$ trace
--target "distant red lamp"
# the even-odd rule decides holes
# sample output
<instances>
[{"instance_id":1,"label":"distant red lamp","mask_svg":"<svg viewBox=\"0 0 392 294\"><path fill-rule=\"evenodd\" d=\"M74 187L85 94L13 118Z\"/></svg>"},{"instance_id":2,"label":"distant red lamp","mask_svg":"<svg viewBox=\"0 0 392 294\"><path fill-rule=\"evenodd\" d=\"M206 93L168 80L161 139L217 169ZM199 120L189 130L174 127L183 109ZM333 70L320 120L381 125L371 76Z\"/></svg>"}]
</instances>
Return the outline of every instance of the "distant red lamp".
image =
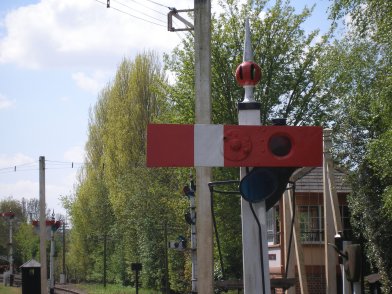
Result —
<instances>
[{"instance_id":1,"label":"distant red lamp","mask_svg":"<svg viewBox=\"0 0 392 294\"><path fill-rule=\"evenodd\" d=\"M50 240L50 233L51 231L55 232L61 227L62 223L61 221L56 221L53 219L46 219L45 223L46 229L46 236L47 240ZM39 234L40 227L39 227L40 225L38 220L34 220L33 219L32 224L37 234Z\"/></svg>"},{"instance_id":2,"label":"distant red lamp","mask_svg":"<svg viewBox=\"0 0 392 294\"><path fill-rule=\"evenodd\" d=\"M14 213L10 211L11 212L8 212L0 213L0 216L4 217L8 219L13 219L15 217L15 213Z\"/></svg>"}]
</instances>

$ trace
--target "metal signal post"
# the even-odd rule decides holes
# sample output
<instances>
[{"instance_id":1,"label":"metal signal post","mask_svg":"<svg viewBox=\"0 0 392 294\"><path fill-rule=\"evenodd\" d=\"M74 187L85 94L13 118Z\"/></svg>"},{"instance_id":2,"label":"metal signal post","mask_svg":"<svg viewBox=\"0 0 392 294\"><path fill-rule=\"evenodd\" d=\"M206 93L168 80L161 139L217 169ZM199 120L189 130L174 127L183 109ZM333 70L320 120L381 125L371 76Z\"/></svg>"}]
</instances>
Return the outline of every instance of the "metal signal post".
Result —
<instances>
[{"instance_id":1,"label":"metal signal post","mask_svg":"<svg viewBox=\"0 0 392 294\"><path fill-rule=\"evenodd\" d=\"M266 294L270 294L270 283L268 257L268 246L266 232L266 204L265 200L253 204L249 202L242 197L241 202L242 228L243 260L243 276L244 294L250 294L261 293ZM236 74L237 81L245 90L245 96L243 102L238 103L238 117L239 125L260 125L260 104L254 100L253 92L254 88L261 78L261 71L257 64L253 63L253 53L251 47L249 20L247 18L245 29L244 53L243 62L237 69ZM240 170L240 178L242 179L246 176L247 170L243 166Z\"/></svg>"},{"instance_id":2,"label":"metal signal post","mask_svg":"<svg viewBox=\"0 0 392 294\"><path fill-rule=\"evenodd\" d=\"M240 172L241 180L240 184L242 219L244 286L245 294L271 293L270 285L267 238L266 233L266 210L277 202L286 188L289 178L298 167L307 166L320 166L322 162L322 129L318 127L290 127L276 119L273 126L260 126L260 104L254 100L253 90L261 78L261 69L254 61L251 47L249 21L246 22L244 60L236 70L237 83L245 89L244 101L238 104L239 126L211 125L211 43L211 1L195 0L195 118L196 125L181 125L169 124L163 125L149 124L147 132L147 167L196 167L197 197L197 219L196 224L198 236L197 245L197 293L213 294L213 259L212 216L208 185L211 179L211 167L241 167Z\"/></svg>"},{"instance_id":3,"label":"metal signal post","mask_svg":"<svg viewBox=\"0 0 392 294\"><path fill-rule=\"evenodd\" d=\"M185 186L183 190L185 196L188 197L190 204L190 209L189 213L185 214L185 219L187 223L191 226L191 245L192 271L192 293L197 293L197 248L196 225L196 215L195 196L196 186L192 175L190 181L190 185Z\"/></svg>"}]
</instances>

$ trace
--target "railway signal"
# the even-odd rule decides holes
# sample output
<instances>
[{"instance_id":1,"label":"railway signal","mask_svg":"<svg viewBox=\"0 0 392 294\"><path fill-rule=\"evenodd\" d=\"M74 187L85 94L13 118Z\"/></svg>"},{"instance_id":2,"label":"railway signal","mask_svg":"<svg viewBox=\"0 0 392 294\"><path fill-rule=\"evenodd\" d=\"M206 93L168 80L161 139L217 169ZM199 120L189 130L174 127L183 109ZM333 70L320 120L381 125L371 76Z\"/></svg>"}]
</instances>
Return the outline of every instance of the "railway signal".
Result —
<instances>
[{"instance_id":1,"label":"railway signal","mask_svg":"<svg viewBox=\"0 0 392 294\"><path fill-rule=\"evenodd\" d=\"M147 131L147 167L191 167L195 166L216 167L291 167L320 166L322 162L322 127L305 126L301 127L293 126L217 125L208 125L200 124L192 125L170 124L149 124Z\"/></svg>"},{"instance_id":2,"label":"railway signal","mask_svg":"<svg viewBox=\"0 0 392 294\"><path fill-rule=\"evenodd\" d=\"M261 78L261 68L252 61L253 55L251 48L249 23L247 20L245 38L244 59L235 72L238 84L244 88L245 92L244 100L238 104L238 117L239 125L221 125L201 124L189 125L167 124L149 124L147 131L147 167L241 167L240 172L241 181L240 186L240 191L243 197L241 204L244 276L244 293L255 293L263 289L264 294L270 294L267 239L266 234L266 208L270 208L278 201L287 185L290 177L297 167L322 166L322 128L310 126L302 127L281 125L260 126L260 104L254 100L253 90ZM254 242L258 234L260 242ZM184 193L188 194L191 190L187 189Z\"/></svg>"}]
</instances>

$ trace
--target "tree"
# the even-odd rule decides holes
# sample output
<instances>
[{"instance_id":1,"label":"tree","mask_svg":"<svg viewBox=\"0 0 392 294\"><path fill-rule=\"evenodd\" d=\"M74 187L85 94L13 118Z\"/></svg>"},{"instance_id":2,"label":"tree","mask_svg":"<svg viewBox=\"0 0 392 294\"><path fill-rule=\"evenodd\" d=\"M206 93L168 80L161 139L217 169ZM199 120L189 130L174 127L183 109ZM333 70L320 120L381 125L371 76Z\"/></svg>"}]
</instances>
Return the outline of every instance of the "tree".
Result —
<instances>
[{"instance_id":1,"label":"tree","mask_svg":"<svg viewBox=\"0 0 392 294\"><path fill-rule=\"evenodd\" d=\"M35 220L39 219L40 206L39 205L39 199L33 198L31 199L22 199L22 203L23 209L25 213L27 219L31 220Z\"/></svg>"},{"instance_id":2,"label":"tree","mask_svg":"<svg viewBox=\"0 0 392 294\"><path fill-rule=\"evenodd\" d=\"M13 237L15 237L15 232L18 232L19 224L25 222L25 217L23 213L23 209L21 204L19 201L15 200L11 197L0 201L0 213L12 212L15 215L12 221L13 225ZM9 250L8 243L9 245L9 221L4 217L0 217L0 255L8 256ZM20 256L14 249L14 262L17 264L21 262ZM13 244L16 245L18 244Z\"/></svg>"},{"instance_id":3,"label":"tree","mask_svg":"<svg viewBox=\"0 0 392 294\"><path fill-rule=\"evenodd\" d=\"M331 18L335 20L349 15L352 19L357 35L361 37L370 38L378 44L385 47L390 53L392 42L392 38L390 33L392 29L392 24L391 20L392 12L392 5L390 1L386 0L334 0L331 8Z\"/></svg>"},{"instance_id":4,"label":"tree","mask_svg":"<svg viewBox=\"0 0 392 294\"><path fill-rule=\"evenodd\" d=\"M331 18L338 19L349 15L352 19L352 23L343 39L334 49L336 54L331 54L330 59L338 60L340 66L335 66L336 72L334 83L339 86L333 88L341 98L343 106L338 114L340 124L337 128L341 150L350 147L344 157L353 171L353 195L350 199L349 205L352 211L352 223L358 237L363 243L373 271L379 271L382 277L383 289L386 293L392 293L392 265L389 261L392 257L392 253L386 244L392 242L392 237L389 231L392 219L391 206L392 172L389 165L391 152L392 106L391 98L392 80L392 66L390 57L392 52L392 39L390 33L391 27L392 5L391 1L357 0L335 0L333 4Z\"/></svg>"},{"instance_id":5,"label":"tree","mask_svg":"<svg viewBox=\"0 0 392 294\"><path fill-rule=\"evenodd\" d=\"M164 223L177 222L182 213L181 202L177 200L179 188L177 179L180 173L173 169L147 169L145 165L146 147L146 129L149 122L162 121L167 118L170 105L165 99L167 84L166 79L155 53L147 52L138 55L132 60L125 59L119 66L114 80L101 93L97 103L90 113L89 136L86 146L86 164L81 173L75 198L71 199L70 210L73 224L71 248L71 259L75 267L90 280L97 280L101 275L103 264L101 246L93 246L99 244L98 236L107 236L108 255L107 259L108 277L109 281L121 281L128 284L132 274L130 266L131 262L141 262L143 266L142 282L144 287L160 289L163 281L165 260ZM176 290L185 291L184 285L180 285ZM183 226L179 233L183 234L187 227ZM176 274L174 279L180 279L180 275ZM184 271L184 260L180 270ZM83 258L75 259L82 253Z\"/></svg>"},{"instance_id":6,"label":"tree","mask_svg":"<svg viewBox=\"0 0 392 294\"><path fill-rule=\"evenodd\" d=\"M114 218L112 209L109 199L109 192L104 179L104 164L103 160L104 150L104 145L102 140L103 132L103 125L105 125L107 100L103 93L103 98L99 99L94 112L90 114L89 133L89 138L86 147L86 166L80 171L79 182L76 193L75 199L69 199L70 213L73 225L71 237L70 257L71 265L78 270L81 275L87 279L99 280L103 279L105 269L103 268L104 248L106 246L109 233L114 222ZM97 264L98 272L94 273L93 269ZM81 253L81 258L77 258Z\"/></svg>"},{"instance_id":7,"label":"tree","mask_svg":"<svg viewBox=\"0 0 392 294\"><path fill-rule=\"evenodd\" d=\"M385 193L385 185L378 175L377 171L372 168L369 161L366 158L361 164L352 180L353 186L353 191L349 198L349 204L352 212L351 221L356 233L358 239L364 246L371 270L375 270L379 272L381 277L383 289L383 293L392 293L392 264L390 256L392 256L392 251L389 245L392 240L392 234L390 229L392 225L392 219L388 212L384 207L384 198L379 196ZM365 270L364 273L370 273Z\"/></svg>"},{"instance_id":8,"label":"tree","mask_svg":"<svg viewBox=\"0 0 392 294\"><path fill-rule=\"evenodd\" d=\"M385 61L380 57L377 45L368 40L359 40L350 34L335 43L330 47L328 53L324 55L320 62L324 64L325 71L328 78L328 93L339 105L334 112L334 120L331 124L334 129L335 142L337 147L336 152L338 158L341 164L345 164L350 168L355 168L362 160L366 153L366 146L369 141L377 137L387 126L386 116L387 109L383 100L377 93L381 92L380 83L380 78L384 73L384 65Z\"/></svg>"},{"instance_id":9,"label":"tree","mask_svg":"<svg viewBox=\"0 0 392 294\"><path fill-rule=\"evenodd\" d=\"M15 244L15 248L14 252L19 256L22 263L27 261L31 259L38 259L39 253L39 236L34 231L33 226L29 223L21 223L18 228L15 232L14 238Z\"/></svg>"},{"instance_id":10,"label":"tree","mask_svg":"<svg viewBox=\"0 0 392 294\"><path fill-rule=\"evenodd\" d=\"M226 3L220 2L224 12L213 16L212 25L212 98L213 108L212 115L214 123L237 123L237 103L242 100L244 90L236 85L234 74L235 69L242 61L244 26L245 17L249 17L251 24L252 42L254 49L254 59L261 67L263 75L255 95L255 99L261 102L261 118L262 124L266 124L272 118L280 117L288 119L289 124L294 125L319 124L325 122L333 103L325 93L325 86L321 77L320 67L318 60L325 50L329 35L319 37L316 30L307 35L301 26L311 13L311 9L305 8L300 14L296 14L293 7L287 2L278 1L272 6L267 8L266 1L250 1L245 5L241 5L237 0L231 0ZM175 110L182 122L192 122L194 117L193 104L193 41L190 34L183 42L182 47L178 47L170 56L166 56L166 68L175 73L177 81L171 91L171 98L175 104Z\"/></svg>"},{"instance_id":11,"label":"tree","mask_svg":"<svg viewBox=\"0 0 392 294\"><path fill-rule=\"evenodd\" d=\"M145 148L147 123L162 120L166 109L165 94L166 80L155 53L146 53L137 57L132 61L124 61L120 66L112 86L107 94L108 100L107 109L107 120L104 126L104 132L103 139L104 145L105 181L109 187L110 200L116 220L116 233L124 249L127 262L141 262L145 265L143 269L142 281L145 286L160 289L164 266L163 241L163 223L168 222L174 217L170 206L172 201L171 199L178 189L175 176L171 170L159 169L149 170L145 168L146 149Z\"/></svg>"}]
</instances>

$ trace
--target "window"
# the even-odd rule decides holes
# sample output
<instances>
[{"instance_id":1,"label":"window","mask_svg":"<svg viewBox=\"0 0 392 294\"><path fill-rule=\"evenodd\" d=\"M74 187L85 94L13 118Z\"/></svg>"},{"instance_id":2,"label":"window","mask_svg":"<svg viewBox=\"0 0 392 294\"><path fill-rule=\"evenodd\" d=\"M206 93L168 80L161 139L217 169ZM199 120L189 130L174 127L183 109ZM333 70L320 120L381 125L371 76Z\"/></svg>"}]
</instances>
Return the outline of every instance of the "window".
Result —
<instances>
[{"instance_id":1,"label":"window","mask_svg":"<svg viewBox=\"0 0 392 294\"><path fill-rule=\"evenodd\" d=\"M350 211L347 205L340 205L339 207L341 218L343 231L344 237L345 239L350 240L352 239L352 230L350 222Z\"/></svg>"},{"instance_id":2,"label":"window","mask_svg":"<svg viewBox=\"0 0 392 294\"><path fill-rule=\"evenodd\" d=\"M315 205L313 206L298 206L299 218L301 234L301 241L304 243L322 242L324 239L324 230L323 211L323 207Z\"/></svg>"},{"instance_id":3,"label":"window","mask_svg":"<svg viewBox=\"0 0 392 294\"><path fill-rule=\"evenodd\" d=\"M280 221L279 214L279 208L278 204L267 211L267 235L268 245L271 245L280 244L280 228L279 219Z\"/></svg>"}]
</instances>

